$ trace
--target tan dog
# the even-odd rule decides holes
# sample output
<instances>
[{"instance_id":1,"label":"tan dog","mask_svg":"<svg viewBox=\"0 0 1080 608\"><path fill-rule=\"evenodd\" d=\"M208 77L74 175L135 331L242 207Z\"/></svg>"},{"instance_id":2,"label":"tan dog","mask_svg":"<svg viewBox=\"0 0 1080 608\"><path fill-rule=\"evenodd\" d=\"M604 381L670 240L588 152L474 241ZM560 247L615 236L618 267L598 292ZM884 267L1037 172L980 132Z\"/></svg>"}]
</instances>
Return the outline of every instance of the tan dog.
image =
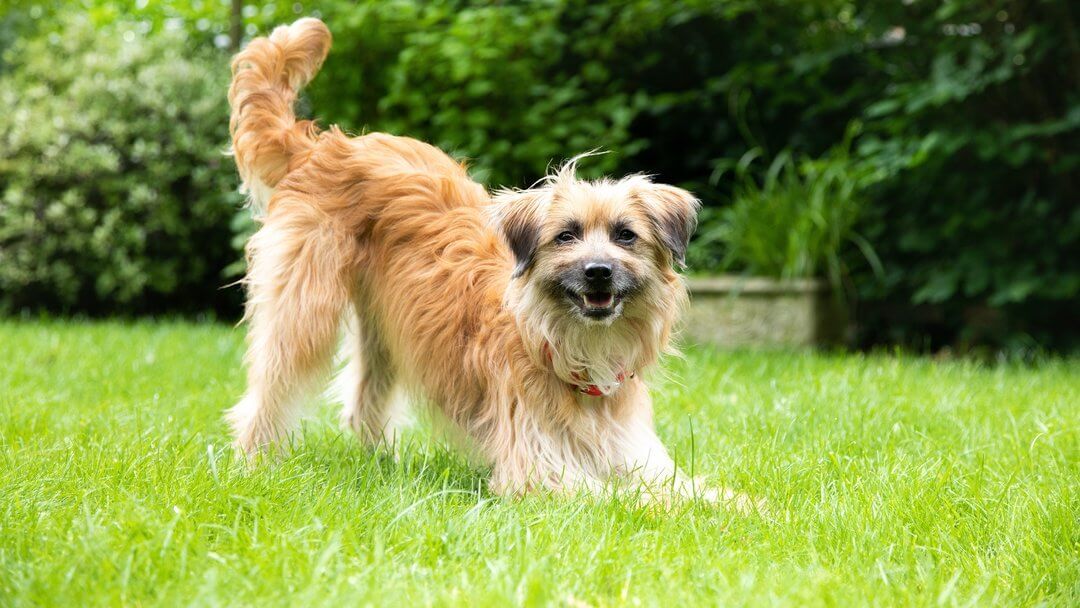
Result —
<instances>
[{"instance_id":1,"label":"tan dog","mask_svg":"<svg viewBox=\"0 0 1080 608\"><path fill-rule=\"evenodd\" d=\"M466 434L493 467L491 486L496 493L593 490L623 479L663 499L702 492L679 473L653 428L651 400L642 375L666 348L687 292L672 266L680 264L696 221L697 200L688 192L639 177L591 182L576 180L572 161L534 190L500 192L493 198L444 152L416 140L376 133L350 139L335 127L319 133L310 123L295 121L292 107L298 89L314 77L332 41L322 21L304 19L251 42L234 60L230 94L233 153L263 225L248 243L248 391L228 415L238 446L249 455L284 439L304 400L329 374L343 318L347 318L350 362L338 380L344 396L343 422L372 445L389 433L391 391L399 383L433 403Z\"/></svg>"}]
</instances>

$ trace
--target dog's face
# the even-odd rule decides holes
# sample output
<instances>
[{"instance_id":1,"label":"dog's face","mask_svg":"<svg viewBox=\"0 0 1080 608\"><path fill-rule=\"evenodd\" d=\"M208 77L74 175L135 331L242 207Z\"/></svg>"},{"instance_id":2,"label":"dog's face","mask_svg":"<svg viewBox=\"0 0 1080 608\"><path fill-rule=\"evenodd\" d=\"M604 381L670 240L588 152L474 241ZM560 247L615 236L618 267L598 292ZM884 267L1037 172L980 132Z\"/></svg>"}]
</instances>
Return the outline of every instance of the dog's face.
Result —
<instances>
[{"instance_id":1,"label":"dog's face","mask_svg":"<svg viewBox=\"0 0 1080 608\"><path fill-rule=\"evenodd\" d=\"M636 176L617 181L581 181L562 171L541 188L499 194L501 228L515 256L514 276L526 282L538 304L554 313L567 315L584 323L609 325L623 315L640 316L652 314L667 301L664 291L674 287L673 266L683 264L687 243L696 224L697 201L689 192Z\"/></svg>"}]
</instances>

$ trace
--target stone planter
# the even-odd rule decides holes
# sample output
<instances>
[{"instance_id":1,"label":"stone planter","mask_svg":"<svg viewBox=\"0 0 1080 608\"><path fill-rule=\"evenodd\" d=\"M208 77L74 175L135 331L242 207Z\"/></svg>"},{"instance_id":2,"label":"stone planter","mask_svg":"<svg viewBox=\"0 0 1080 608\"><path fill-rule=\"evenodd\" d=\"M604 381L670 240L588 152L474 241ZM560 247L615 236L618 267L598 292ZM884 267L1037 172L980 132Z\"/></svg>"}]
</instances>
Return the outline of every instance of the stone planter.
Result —
<instances>
[{"instance_id":1,"label":"stone planter","mask_svg":"<svg viewBox=\"0 0 1080 608\"><path fill-rule=\"evenodd\" d=\"M718 276L686 279L692 299L685 318L684 336L687 341L726 347L801 347L839 344L843 342L847 323L847 316L843 305L834 298L826 282L815 280L794 280L784 281L755 277Z\"/></svg>"}]
</instances>

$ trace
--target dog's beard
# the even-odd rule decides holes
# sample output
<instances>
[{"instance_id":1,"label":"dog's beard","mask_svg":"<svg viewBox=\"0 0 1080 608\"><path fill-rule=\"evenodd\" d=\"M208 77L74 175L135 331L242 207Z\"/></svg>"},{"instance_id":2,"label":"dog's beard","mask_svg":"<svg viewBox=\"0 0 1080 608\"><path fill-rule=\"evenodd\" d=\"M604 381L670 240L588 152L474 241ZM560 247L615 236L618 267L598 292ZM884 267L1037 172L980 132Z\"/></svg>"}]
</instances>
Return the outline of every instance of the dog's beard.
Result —
<instances>
[{"instance_id":1,"label":"dog's beard","mask_svg":"<svg viewBox=\"0 0 1080 608\"><path fill-rule=\"evenodd\" d=\"M580 294L568 293L561 282L531 280L518 286L508 303L538 360L554 369L556 375L568 382L584 371L591 382L598 385L617 384L620 376L637 370L653 361L658 355L665 329L669 324L666 313L650 304L655 298L648 287L638 284L620 291L621 297L616 301L613 293L608 313L600 318L588 315L589 305ZM545 343L552 356L549 362L542 353Z\"/></svg>"}]
</instances>

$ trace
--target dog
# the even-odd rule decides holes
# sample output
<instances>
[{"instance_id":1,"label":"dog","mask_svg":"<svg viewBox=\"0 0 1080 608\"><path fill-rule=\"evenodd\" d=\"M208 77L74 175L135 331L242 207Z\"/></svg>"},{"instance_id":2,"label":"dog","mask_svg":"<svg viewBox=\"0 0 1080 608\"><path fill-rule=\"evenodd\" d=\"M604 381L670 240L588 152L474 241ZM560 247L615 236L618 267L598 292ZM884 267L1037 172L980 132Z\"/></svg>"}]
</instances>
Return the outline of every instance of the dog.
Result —
<instances>
[{"instance_id":1,"label":"dog","mask_svg":"<svg viewBox=\"0 0 1080 608\"><path fill-rule=\"evenodd\" d=\"M739 494L705 489L678 469L654 430L652 404L644 376L671 344L673 329L688 297L680 274L700 203L690 192L636 175L616 180L578 180L572 160L530 189L489 192L468 177L465 167L437 148L417 140L380 133L349 137L336 127L322 130L293 116L297 92L316 74L329 50L332 36L321 20L305 18L252 41L233 59L230 91L232 153L261 225L246 246L247 392L227 414L239 451L252 456L281 446L306 399L329 377L343 324L348 363L335 381L343 397L342 423L373 447L392 433L392 393L399 384L428 402L469 439L491 468L490 489L498 494L599 492L620 482L661 500L688 497L745 502Z\"/></svg>"}]
</instances>

